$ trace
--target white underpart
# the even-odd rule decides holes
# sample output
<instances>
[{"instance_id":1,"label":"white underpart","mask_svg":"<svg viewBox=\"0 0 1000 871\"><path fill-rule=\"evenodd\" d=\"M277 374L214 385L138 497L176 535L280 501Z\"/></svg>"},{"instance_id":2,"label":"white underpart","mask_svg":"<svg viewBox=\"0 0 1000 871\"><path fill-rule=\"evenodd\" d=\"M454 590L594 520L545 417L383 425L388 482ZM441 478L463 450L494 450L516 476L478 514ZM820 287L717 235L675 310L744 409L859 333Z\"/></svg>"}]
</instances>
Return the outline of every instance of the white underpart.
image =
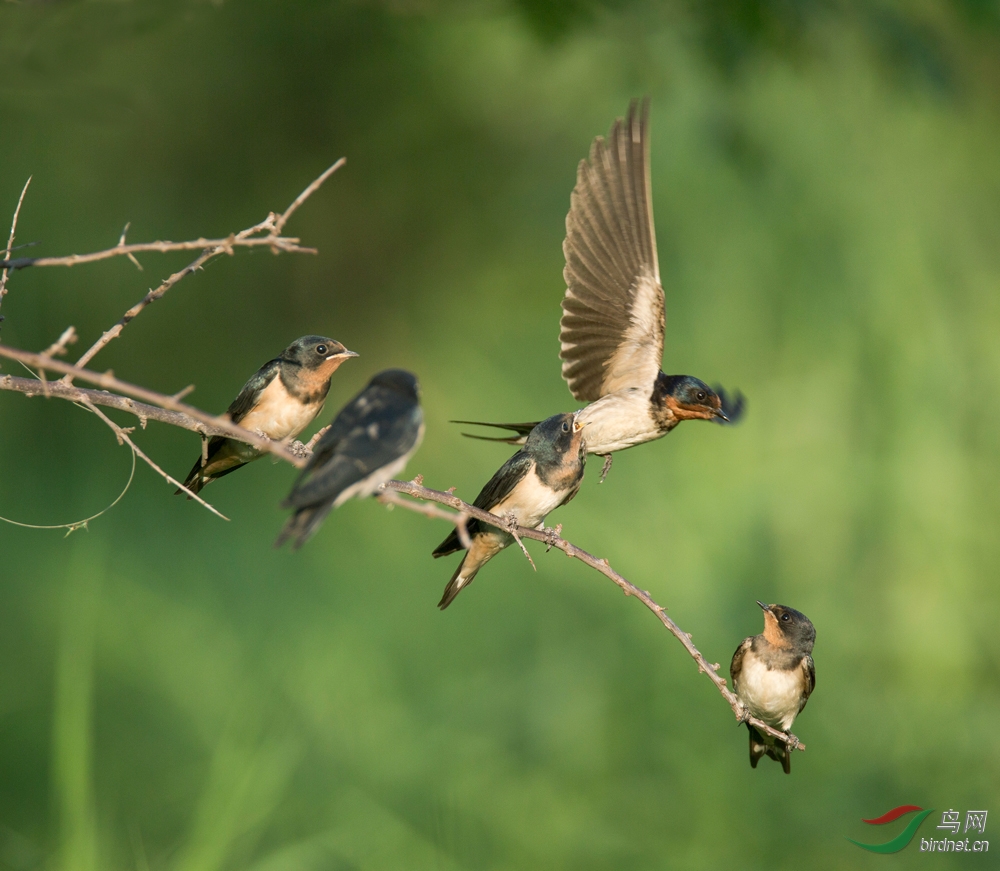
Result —
<instances>
[{"instance_id":1,"label":"white underpart","mask_svg":"<svg viewBox=\"0 0 1000 871\"><path fill-rule=\"evenodd\" d=\"M536 528L550 512L560 505L566 496L566 492L555 492L545 485L538 476L536 469L532 468L505 499L491 509L491 513L500 516L511 513L515 515L520 526Z\"/></svg>"},{"instance_id":2,"label":"white underpart","mask_svg":"<svg viewBox=\"0 0 1000 871\"><path fill-rule=\"evenodd\" d=\"M266 434L271 439L278 440L295 437L309 425L322 407L322 402L306 405L291 398L277 374L261 392L256 406L241 419L239 425L245 429Z\"/></svg>"},{"instance_id":3,"label":"white underpart","mask_svg":"<svg viewBox=\"0 0 1000 871\"><path fill-rule=\"evenodd\" d=\"M789 670L768 669L761 660L748 651L744 660L738 683L738 693L753 715L774 727L787 731L791 726L800 709L802 689L802 676L801 667Z\"/></svg>"},{"instance_id":4,"label":"white underpart","mask_svg":"<svg viewBox=\"0 0 1000 871\"><path fill-rule=\"evenodd\" d=\"M386 466L381 467L368 476L346 488L338 495L333 504L335 509L353 497L363 498L372 494L382 484L392 479L398 474L402 472L409 460L421 444L424 432L424 427L422 424L413 447L405 454Z\"/></svg>"},{"instance_id":5,"label":"white underpart","mask_svg":"<svg viewBox=\"0 0 1000 871\"><path fill-rule=\"evenodd\" d=\"M664 436L665 432L658 427L651 414L650 398L652 391L652 382L648 389L631 388L605 396L587 406L579 412L578 421L586 424L583 434L588 453L605 454L625 449Z\"/></svg>"}]
</instances>

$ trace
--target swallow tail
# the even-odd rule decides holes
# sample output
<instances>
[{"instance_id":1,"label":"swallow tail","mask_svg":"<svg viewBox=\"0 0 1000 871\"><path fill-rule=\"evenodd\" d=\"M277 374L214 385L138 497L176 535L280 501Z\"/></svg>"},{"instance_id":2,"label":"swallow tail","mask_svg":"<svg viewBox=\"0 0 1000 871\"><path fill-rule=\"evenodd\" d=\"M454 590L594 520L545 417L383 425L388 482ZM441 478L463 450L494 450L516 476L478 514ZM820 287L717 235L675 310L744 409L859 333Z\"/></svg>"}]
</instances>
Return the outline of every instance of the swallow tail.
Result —
<instances>
[{"instance_id":1,"label":"swallow tail","mask_svg":"<svg viewBox=\"0 0 1000 871\"><path fill-rule=\"evenodd\" d=\"M291 538L293 550L297 550L309 540L332 509L333 505L332 500L318 505L308 506L300 509L288 519L275 542L274 547L280 547Z\"/></svg>"},{"instance_id":2,"label":"swallow tail","mask_svg":"<svg viewBox=\"0 0 1000 871\"><path fill-rule=\"evenodd\" d=\"M760 758L765 755L781 763L783 769L786 774L790 774L790 763L791 755L786 745L782 742L776 739L772 741L767 740L757 729L748 723L747 727L749 731L749 753L751 766L755 769Z\"/></svg>"},{"instance_id":3,"label":"swallow tail","mask_svg":"<svg viewBox=\"0 0 1000 871\"><path fill-rule=\"evenodd\" d=\"M452 420L451 423L467 425L493 427L499 429L507 429L516 435L495 437L463 433L463 436L475 439L499 442L515 445L523 445L529 433L537 426L539 422L513 423L497 423L462 420Z\"/></svg>"},{"instance_id":4,"label":"swallow tail","mask_svg":"<svg viewBox=\"0 0 1000 871\"><path fill-rule=\"evenodd\" d=\"M439 609L443 610L448 607L457 596L461 590L472 582L478 571L477 569L466 575L463 575L463 571L465 560L464 558L445 588L442 598L438 604Z\"/></svg>"},{"instance_id":5,"label":"swallow tail","mask_svg":"<svg viewBox=\"0 0 1000 871\"><path fill-rule=\"evenodd\" d=\"M245 455L245 449L241 452L239 445L231 440L219 437L209 439L206 462L199 458L192 467L184 482L184 487L198 494L205 485L238 469L249 462ZM183 490L177 489L175 495L182 494Z\"/></svg>"}]
</instances>

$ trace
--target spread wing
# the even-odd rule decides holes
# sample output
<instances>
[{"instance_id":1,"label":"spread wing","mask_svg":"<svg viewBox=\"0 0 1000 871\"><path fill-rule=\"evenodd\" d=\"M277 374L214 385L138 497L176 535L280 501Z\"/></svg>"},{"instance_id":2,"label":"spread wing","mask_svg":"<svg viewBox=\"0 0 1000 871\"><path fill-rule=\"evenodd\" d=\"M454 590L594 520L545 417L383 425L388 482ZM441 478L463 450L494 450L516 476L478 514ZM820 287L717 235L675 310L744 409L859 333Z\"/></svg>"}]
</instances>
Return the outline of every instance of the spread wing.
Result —
<instances>
[{"instance_id":1,"label":"spread wing","mask_svg":"<svg viewBox=\"0 0 1000 871\"><path fill-rule=\"evenodd\" d=\"M227 409L227 413L233 423L239 423L257 404L263 391L278 374L280 365L280 359L274 359L265 364L248 380L236 398Z\"/></svg>"},{"instance_id":2,"label":"spread wing","mask_svg":"<svg viewBox=\"0 0 1000 871\"><path fill-rule=\"evenodd\" d=\"M563 377L575 399L591 401L626 387L652 388L661 366L665 317L664 298L659 276L651 202L649 160L648 101L632 101L626 118L615 121L607 140L599 136L592 145L589 160L581 161L566 223L564 279L566 283L560 336Z\"/></svg>"}]
</instances>

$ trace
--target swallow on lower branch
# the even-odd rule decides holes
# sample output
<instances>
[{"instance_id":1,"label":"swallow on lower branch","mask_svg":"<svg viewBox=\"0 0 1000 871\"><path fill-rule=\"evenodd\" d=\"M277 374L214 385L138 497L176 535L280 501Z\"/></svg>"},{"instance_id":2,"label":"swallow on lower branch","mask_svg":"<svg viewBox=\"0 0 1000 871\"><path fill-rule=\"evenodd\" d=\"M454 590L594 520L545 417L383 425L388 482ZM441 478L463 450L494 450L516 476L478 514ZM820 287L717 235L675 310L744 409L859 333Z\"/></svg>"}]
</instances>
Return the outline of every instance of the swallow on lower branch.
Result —
<instances>
[{"instance_id":1,"label":"swallow on lower branch","mask_svg":"<svg viewBox=\"0 0 1000 871\"><path fill-rule=\"evenodd\" d=\"M804 614L786 606L757 602L764 612L765 627L762 634L746 638L735 651L730 668L734 691L746 706L750 714L777 729L788 732L815 687L815 666L811 655L816 635L814 626ZM769 735L764 735L747 722L750 734L749 747L751 767L756 768L758 760L764 755L780 762L786 774L790 772L790 751L785 743Z\"/></svg>"},{"instance_id":2,"label":"swallow on lower branch","mask_svg":"<svg viewBox=\"0 0 1000 871\"><path fill-rule=\"evenodd\" d=\"M508 516L521 527L538 528L552 510L570 501L578 490L584 474L586 448L583 438L584 424L576 413L554 415L538 424L527 434L524 446L505 463L482 489L473 504L477 507L499 516ZM514 541L511 533L472 518L466 525L472 543L446 587L438 608L445 609L489 560ZM433 552L435 559L463 549L457 531L453 531Z\"/></svg>"}]
</instances>

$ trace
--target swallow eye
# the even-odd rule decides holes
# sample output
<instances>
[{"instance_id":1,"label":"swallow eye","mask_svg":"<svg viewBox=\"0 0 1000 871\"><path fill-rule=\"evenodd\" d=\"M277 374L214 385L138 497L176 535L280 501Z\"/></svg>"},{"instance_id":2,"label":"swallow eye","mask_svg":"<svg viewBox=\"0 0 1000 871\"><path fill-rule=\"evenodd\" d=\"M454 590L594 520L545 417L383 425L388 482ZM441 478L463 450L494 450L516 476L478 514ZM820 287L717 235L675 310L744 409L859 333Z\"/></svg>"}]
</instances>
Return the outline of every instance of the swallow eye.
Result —
<instances>
[{"instance_id":1,"label":"swallow eye","mask_svg":"<svg viewBox=\"0 0 1000 871\"><path fill-rule=\"evenodd\" d=\"M696 392L696 399L700 402L704 402L708 396L705 391L700 390Z\"/></svg>"},{"instance_id":2,"label":"swallow eye","mask_svg":"<svg viewBox=\"0 0 1000 871\"><path fill-rule=\"evenodd\" d=\"M787 613L785 613L781 615L781 620L787 623L790 619L790 615Z\"/></svg>"},{"instance_id":3,"label":"swallow eye","mask_svg":"<svg viewBox=\"0 0 1000 871\"><path fill-rule=\"evenodd\" d=\"M569 432L569 425L568 423L564 421L561 426L562 432Z\"/></svg>"},{"instance_id":4,"label":"swallow eye","mask_svg":"<svg viewBox=\"0 0 1000 871\"><path fill-rule=\"evenodd\" d=\"M325 344L320 344L316 347L316 351L319 355L324 356L327 354L328 348Z\"/></svg>"}]
</instances>

